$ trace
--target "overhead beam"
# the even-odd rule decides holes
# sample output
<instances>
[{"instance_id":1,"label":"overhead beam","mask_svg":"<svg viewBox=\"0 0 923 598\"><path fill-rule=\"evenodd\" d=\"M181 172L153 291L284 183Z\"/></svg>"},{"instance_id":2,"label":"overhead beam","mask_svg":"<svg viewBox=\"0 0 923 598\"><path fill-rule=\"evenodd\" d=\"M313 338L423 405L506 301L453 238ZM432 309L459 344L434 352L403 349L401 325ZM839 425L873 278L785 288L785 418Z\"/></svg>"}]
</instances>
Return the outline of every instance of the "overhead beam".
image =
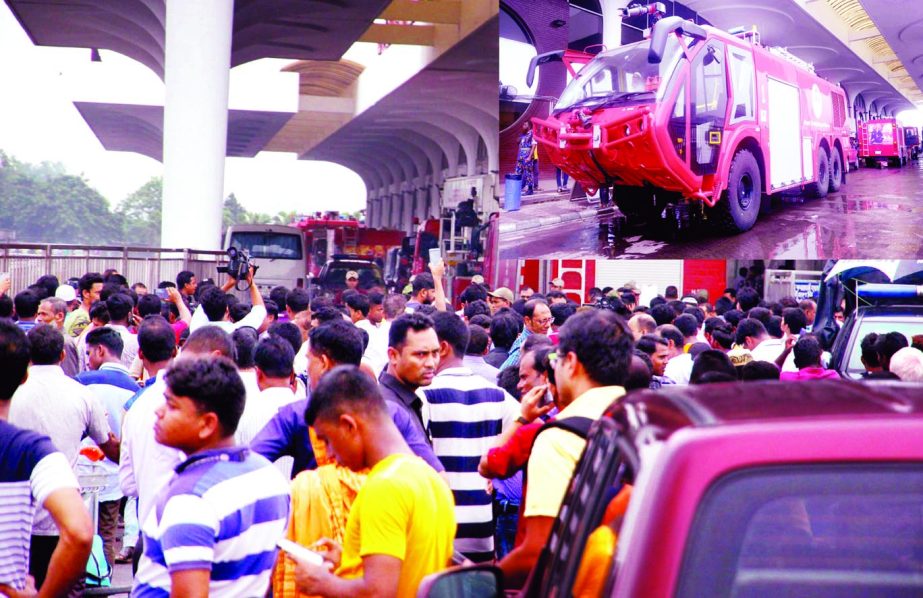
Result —
<instances>
[{"instance_id":1,"label":"overhead beam","mask_svg":"<svg viewBox=\"0 0 923 598\"><path fill-rule=\"evenodd\" d=\"M435 25L417 25L381 24L373 23L359 39L360 42L364 42L399 45L433 46L435 42Z\"/></svg>"},{"instance_id":2,"label":"overhead beam","mask_svg":"<svg viewBox=\"0 0 923 598\"><path fill-rule=\"evenodd\" d=\"M395 0L380 14L379 18L389 20L397 20L421 22L439 24L459 24L461 15L462 4L461 0L432 0L428 2L421 2L413 0Z\"/></svg>"}]
</instances>

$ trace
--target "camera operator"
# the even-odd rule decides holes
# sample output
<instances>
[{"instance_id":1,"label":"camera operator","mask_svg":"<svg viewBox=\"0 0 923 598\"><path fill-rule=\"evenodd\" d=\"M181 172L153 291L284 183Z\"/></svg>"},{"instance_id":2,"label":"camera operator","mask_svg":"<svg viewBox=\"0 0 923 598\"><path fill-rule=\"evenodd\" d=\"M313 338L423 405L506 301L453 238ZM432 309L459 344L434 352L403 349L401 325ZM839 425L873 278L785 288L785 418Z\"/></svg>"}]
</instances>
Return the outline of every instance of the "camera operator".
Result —
<instances>
[{"instance_id":1,"label":"camera operator","mask_svg":"<svg viewBox=\"0 0 923 598\"><path fill-rule=\"evenodd\" d=\"M230 320L228 305L228 292L236 286L238 282L233 272L228 272L228 279L221 288L210 286L200 294L200 305L196 308L189 326L190 332L194 332L197 328L208 325L218 326L230 334L235 330L247 326L258 330L266 316L266 310L263 299L257 286L252 283L255 267L250 265L245 281L249 286L249 291L252 307L249 313L236 323Z\"/></svg>"}]
</instances>

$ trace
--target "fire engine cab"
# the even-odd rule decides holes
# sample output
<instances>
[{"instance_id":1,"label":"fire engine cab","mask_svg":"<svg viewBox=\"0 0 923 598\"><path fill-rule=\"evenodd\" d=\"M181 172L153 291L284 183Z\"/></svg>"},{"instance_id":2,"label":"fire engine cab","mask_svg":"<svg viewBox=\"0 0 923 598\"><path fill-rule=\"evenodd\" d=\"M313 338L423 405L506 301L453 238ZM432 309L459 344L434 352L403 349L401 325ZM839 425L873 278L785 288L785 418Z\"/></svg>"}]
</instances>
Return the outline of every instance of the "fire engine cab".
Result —
<instances>
[{"instance_id":1,"label":"fire engine cab","mask_svg":"<svg viewBox=\"0 0 923 598\"><path fill-rule=\"evenodd\" d=\"M548 118L532 118L535 136L552 160L591 193L599 189L602 206L613 200L629 220L653 221L671 217L680 227L698 218L725 232L744 232L753 226L767 195L797 188L821 198L840 188L846 178L845 152L849 145L844 90L816 75L810 65L781 49L761 46L756 29L732 34L673 16L655 22L649 39L600 53L581 69L561 95ZM546 55L535 59L548 62Z\"/></svg>"},{"instance_id":2,"label":"fire engine cab","mask_svg":"<svg viewBox=\"0 0 923 598\"><path fill-rule=\"evenodd\" d=\"M858 126L859 150L859 158L865 162L867 166L876 166L881 167L885 165L901 167L911 159L912 150L906 145L905 131L894 118L883 118L860 122Z\"/></svg>"}]
</instances>

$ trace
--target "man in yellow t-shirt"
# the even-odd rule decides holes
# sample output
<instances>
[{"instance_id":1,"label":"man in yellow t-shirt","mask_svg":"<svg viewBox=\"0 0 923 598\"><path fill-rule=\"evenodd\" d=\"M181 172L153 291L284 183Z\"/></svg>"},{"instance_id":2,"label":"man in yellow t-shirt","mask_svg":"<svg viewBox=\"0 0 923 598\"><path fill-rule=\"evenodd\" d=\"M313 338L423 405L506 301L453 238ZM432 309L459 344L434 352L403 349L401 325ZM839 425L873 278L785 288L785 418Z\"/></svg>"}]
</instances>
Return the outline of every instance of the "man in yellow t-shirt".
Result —
<instances>
[{"instance_id":1,"label":"man in yellow t-shirt","mask_svg":"<svg viewBox=\"0 0 923 598\"><path fill-rule=\"evenodd\" d=\"M580 312L569 318L559 331L559 342L553 364L560 411L554 419L558 421L573 417L599 419L614 400L624 395L623 381L627 378L634 342L633 335L623 320L612 311L595 309ZM525 532L523 541L498 564L504 573L504 583L510 588L518 588L525 582L547 542L579 459L586 444L586 439L562 428L552 428L537 434L527 466L528 486L521 525Z\"/></svg>"},{"instance_id":2,"label":"man in yellow t-shirt","mask_svg":"<svg viewBox=\"0 0 923 598\"><path fill-rule=\"evenodd\" d=\"M340 366L325 374L312 394L305 416L306 421L338 462L354 471L370 470L357 496L348 517L343 547L328 538L317 544L325 549L325 567L297 561L296 584L300 591L321 596L344 597L374 594L386 596L414 597L422 578L447 568L451 559L456 528L453 497L448 485L426 462L414 455L393 423L376 383L354 366Z\"/></svg>"}]
</instances>

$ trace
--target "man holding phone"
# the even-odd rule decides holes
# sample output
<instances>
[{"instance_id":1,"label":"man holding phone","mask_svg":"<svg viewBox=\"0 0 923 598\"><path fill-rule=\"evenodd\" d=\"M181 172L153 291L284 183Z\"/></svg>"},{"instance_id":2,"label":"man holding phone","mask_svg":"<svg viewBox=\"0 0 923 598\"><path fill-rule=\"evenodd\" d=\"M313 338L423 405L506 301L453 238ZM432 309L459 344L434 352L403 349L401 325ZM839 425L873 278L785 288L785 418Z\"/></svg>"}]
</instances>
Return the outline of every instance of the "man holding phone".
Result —
<instances>
[{"instance_id":1,"label":"man holding phone","mask_svg":"<svg viewBox=\"0 0 923 598\"><path fill-rule=\"evenodd\" d=\"M314 390L304 418L338 462L354 471L369 470L368 476L350 510L342 548L330 539L316 543L325 550L323 567L292 556L296 562L296 582L300 592L338 598L364 595L413 596L424 576L446 569L450 561L456 528L452 493L438 473L413 453L394 424L375 382L354 366L340 366L325 374Z\"/></svg>"}]
</instances>

